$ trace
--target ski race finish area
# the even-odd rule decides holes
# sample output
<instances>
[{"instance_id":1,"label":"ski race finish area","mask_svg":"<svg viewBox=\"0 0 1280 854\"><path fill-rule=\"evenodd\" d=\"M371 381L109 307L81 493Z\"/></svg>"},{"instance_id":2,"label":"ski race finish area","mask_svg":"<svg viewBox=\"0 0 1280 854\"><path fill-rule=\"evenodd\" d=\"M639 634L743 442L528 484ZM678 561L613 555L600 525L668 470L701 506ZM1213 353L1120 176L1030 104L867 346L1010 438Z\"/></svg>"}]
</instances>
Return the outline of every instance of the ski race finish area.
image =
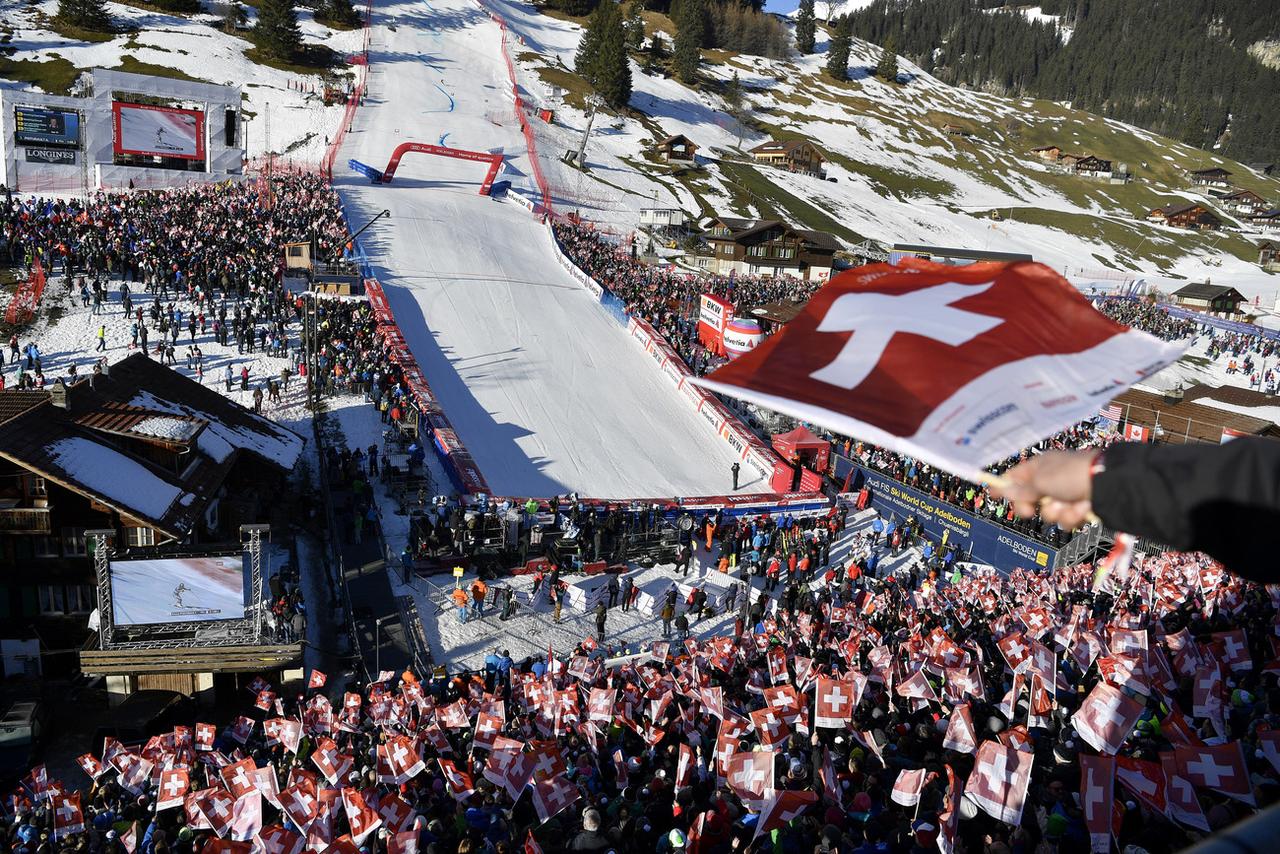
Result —
<instances>
[{"instance_id":1,"label":"ski race finish area","mask_svg":"<svg viewBox=\"0 0 1280 854\"><path fill-rule=\"evenodd\" d=\"M521 205L478 195L486 164L450 158L408 156L398 162L394 182L371 184L367 174L337 169L334 176L354 229L385 208L391 214L360 238L400 330L439 405L495 495L545 496L573 491L596 498L714 495L731 491L731 465L744 459L696 410L646 352L559 261L548 227ZM408 141L447 139L448 147L499 155L514 183L529 191L536 170L513 106L500 26L472 0L434 0L386 5L375 9L371 36L367 102L358 110L337 162L386 163L395 149L419 150ZM754 466L741 464L741 492L769 492L770 486Z\"/></svg>"}]
</instances>

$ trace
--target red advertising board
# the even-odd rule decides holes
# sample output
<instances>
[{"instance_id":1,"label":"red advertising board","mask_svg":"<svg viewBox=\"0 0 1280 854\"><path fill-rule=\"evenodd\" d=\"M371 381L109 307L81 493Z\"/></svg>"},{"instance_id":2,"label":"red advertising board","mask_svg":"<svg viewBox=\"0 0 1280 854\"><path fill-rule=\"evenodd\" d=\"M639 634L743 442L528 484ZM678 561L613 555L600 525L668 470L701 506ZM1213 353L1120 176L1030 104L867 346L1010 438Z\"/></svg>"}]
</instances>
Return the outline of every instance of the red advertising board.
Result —
<instances>
[{"instance_id":1,"label":"red advertising board","mask_svg":"<svg viewBox=\"0 0 1280 854\"><path fill-rule=\"evenodd\" d=\"M711 294L701 294L699 300L698 337L701 344L709 350L719 355L724 355L723 333L726 326L733 317L733 307L731 303Z\"/></svg>"}]
</instances>

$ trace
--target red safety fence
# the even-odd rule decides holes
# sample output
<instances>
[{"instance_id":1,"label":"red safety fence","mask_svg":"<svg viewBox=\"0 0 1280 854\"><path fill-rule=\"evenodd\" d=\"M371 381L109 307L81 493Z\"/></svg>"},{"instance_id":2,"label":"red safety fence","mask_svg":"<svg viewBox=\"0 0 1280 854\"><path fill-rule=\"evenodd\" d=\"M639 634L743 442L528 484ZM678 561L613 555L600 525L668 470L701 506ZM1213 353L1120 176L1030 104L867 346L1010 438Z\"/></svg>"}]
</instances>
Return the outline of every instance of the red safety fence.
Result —
<instances>
[{"instance_id":1,"label":"red safety fence","mask_svg":"<svg viewBox=\"0 0 1280 854\"><path fill-rule=\"evenodd\" d=\"M5 321L10 324L26 324L34 318L35 310L46 286L46 275L39 257L35 257L33 267L26 279L19 283L5 313Z\"/></svg>"},{"instance_id":2,"label":"red safety fence","mask_svg":"<svg viewBox=\"0 0 1280 854\"><path fill-rule=\"evenodd\" d=\"M508 44L508 32L505 20L482 0L476 0L477 4L490 15L491 19L499 26L502 34L501 49L509 77L516 116L524 136L533 174L541 200L540 209L535 210L535 214L552 213L552 197L540 163L533 129L529 121L526 108L521 94L514 64Z\"/></svg>"},{"instance_id":3,"label":"red safety fence","mask_svg":"<svg viewBox=\"0 0 1280 854\"><path fill-rule=\"evenodd\" d=\"M363 31L363 43L360 53L351 58L351 63L360 69L358 82L348 96L341 124L323 155L320 165L320 172L332 181L333 166L346 135L350 129L357 109L363 99L366 89L369 65L370 30L372 18L372 0L366 2L366 13Z\"/></svg>"},{"instance_id":4,"label":"red safety fence","mask_svg":"<svg viewBox=\"0 0 1280 854\"><path fill-rule=\"evenodd\" d=\"M419 413L419 432L421 436L430 435L440 458L455 486L462 492L468 494L489 493L489 487L473 457L458 437L439 402L435 397L421 369L401 333L379 282L373 278L365 280L365 290L378 325L378 332L388 350L391 360L401 369L409 396Z\"/></svg>"}]
</instances>

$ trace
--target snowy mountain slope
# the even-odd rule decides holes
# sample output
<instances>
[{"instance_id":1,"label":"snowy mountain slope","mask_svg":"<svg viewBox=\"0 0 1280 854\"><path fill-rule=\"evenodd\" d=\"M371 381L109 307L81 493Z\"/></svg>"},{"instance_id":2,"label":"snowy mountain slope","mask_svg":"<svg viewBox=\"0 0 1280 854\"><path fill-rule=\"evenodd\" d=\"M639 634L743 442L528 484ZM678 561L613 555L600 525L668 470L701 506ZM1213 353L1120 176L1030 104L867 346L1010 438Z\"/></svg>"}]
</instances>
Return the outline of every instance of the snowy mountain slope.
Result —
<instances>
[{"instance_id":1,"label":"snowy mountain slope","mask_svg":"<svg viewBox=\"0 0 1280 854\"><path fill-rule=\"evenodd\" d=\"M732 452L690 407L642 349L554 259L547 230L525 207L477 194L485 164L410 153L401 163L391 184L374 185L345 168L349 157L383 168L397 143L415 140L475 151L501 151L507 155L507 177L519 182L532 171L519 125L514 118L498 28L473 0L388 0L375 4L367 96L344 143L334 179L356 227L384 208L392 215L361 237L407 342L459 435L497 495L581 494L607 498L719 493L728 487ZM749 491L763 486L744 470L743 488Z\"/></svg>"},{"instance_id":2,"label":"snowy mountain slope","mask_svg":"<svg viewBox=\"0 0 1280 854\"><path fill-rule=\"evenodd\" d=\"M1256 176L1245 167L1137 128L1050 102L1011 99L945 85L902 59L898 86L872 76L881 48L855 39L848 83L836 83L822 73L828 37L820 30L816 55L780 60L716 53L719 63L704 62L702 72L713 85L686 86L670 78L647 74L633 61L634 90L629 117L597 115L587 150L588 175L552 158L578 146L586 120L579 93L564 85L582 32L580 25L514 0L496 0L512 31L525 39L518 67L533 101L556 110L554 125L535 121L557 195L587 216L624 232L636 229L639 208L677 206L694 215L777 215L833 232L851 245L866 237L885 243L913 242L1027 253L1073 276L1139 276L1160 284L1179 279L1229 280L1245 294L1273 298L1280 279L1257 268L1254 244L1237 234L1194 235L1146 223L1145 212L1171 199L1198 198L1185 183L1185 170L1223 163L1243 186L1280 201L1280 182ZM772 135L812 137L828 155L833 183L742 163L735 125L716 92L736 71L746 89L753 115L741 141L743 152ZM1116 186L1055 172L1029 154L1033 147L1052 143L1126 164L1137 180ZM653 140L672 133L686 133L709 159L703 172L675 174L646 153ZM951 122L967 130L968 136L949 135L941 127Z\"/></svg>"},{"instance_id":3,"label":"snowy mountain slope","mask_svg":"<svg viewBox=\"0 0 1280 854\"><path fill-rule=\"evenodd\" d=\"M51 20L57 11L57 0L32 4L18 0L0 0L0 31L7 39L0 47L0 78L8 73L48 91L60 92L73 85L80 72L97 66L243 87L245 115L250 117L247 140L250 158L257 158L269 150L301 163L317 163L342 118L343 107L322 104L322 76L302 69L286 71L251 61L245 54L252 43L221 29L225 3L221 0L206 4L209 12L193 15L166 14L112 1L105 4L113 20L123 32L98 43L66 37L55 30ZM317 23L308 9L297 10L304 43L328 46L340 55L358 52L362 42L361 30L337 31ZM245 6L249 25L255 21L255 9Z\"/></svg>"}]
</instances>

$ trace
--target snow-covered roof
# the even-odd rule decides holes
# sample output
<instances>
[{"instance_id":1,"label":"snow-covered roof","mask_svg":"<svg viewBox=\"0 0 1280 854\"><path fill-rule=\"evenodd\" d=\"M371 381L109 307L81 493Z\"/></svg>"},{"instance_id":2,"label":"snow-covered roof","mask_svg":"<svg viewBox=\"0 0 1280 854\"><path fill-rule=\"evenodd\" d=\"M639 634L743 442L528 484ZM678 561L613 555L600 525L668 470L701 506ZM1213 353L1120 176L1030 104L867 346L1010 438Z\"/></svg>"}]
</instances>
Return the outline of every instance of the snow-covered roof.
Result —
<instances>
[{"instance_id":1,"label":"snow-covered roof","mask_svg":"<svg viewBox=\"0 0 1280 854\"><path fill-rule=\"evenodd\" d=\"M37 392L0 391L0 457L118 511L121 515L147 524L175 539L182 539L191 531L223 484L240 452L248 452L285 471L294 466L304 446L304 438L210 389L138 353L114 365L107 374L81 380L68 388ZM147 445L182 454L183 465L167 467L156 462Z\"/></svg>"}]
</instances>

